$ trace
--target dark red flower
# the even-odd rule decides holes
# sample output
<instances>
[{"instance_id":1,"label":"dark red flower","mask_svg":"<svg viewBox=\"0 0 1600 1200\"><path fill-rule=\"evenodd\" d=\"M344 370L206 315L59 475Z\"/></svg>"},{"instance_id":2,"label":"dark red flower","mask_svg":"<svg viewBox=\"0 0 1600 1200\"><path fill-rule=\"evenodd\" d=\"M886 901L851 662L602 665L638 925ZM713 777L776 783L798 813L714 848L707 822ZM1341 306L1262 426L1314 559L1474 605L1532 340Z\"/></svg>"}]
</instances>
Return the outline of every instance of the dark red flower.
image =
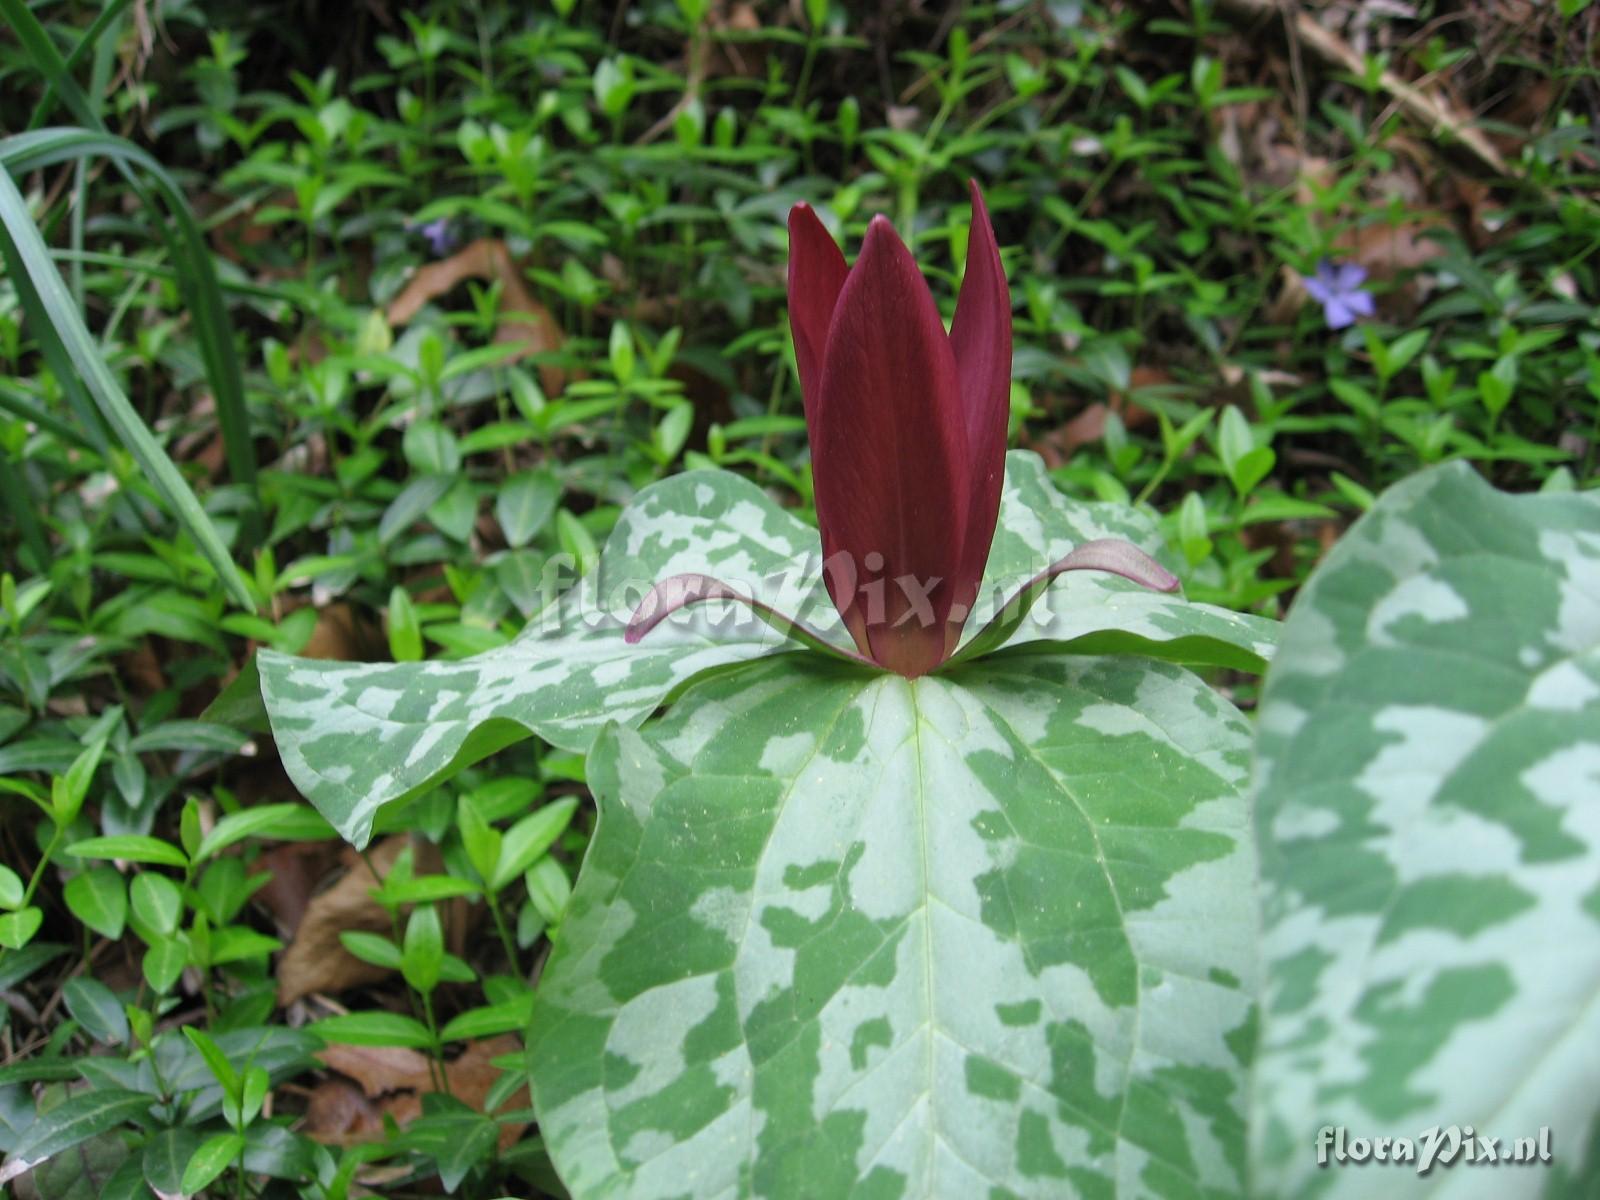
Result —
<instances>
[{"instance_id":1,"label":"dark red flower","mask_svg":"<svg viewBox=\"0 0 1600 1200\"><path fill-rule=\"evenodd\" d=\"M967 265L948 334L917 263L885 217L873 217L853 267L808 205L798 203L790 213L789 308L810 444L825 584L863 660L913 679L937 668L954 653L978 593L997 522L1004 476L1012 352L1010 296L982 193L973 182ZM1111 570L1167 591L1177 580L1130 545L1089 543L1030 583L1030 598L1063 569ZM705 576L686 576L661 583L636 613L627 635L635 641L674 609L706 598L741 599L731 588Z\"/></svg>"}]
</instances>

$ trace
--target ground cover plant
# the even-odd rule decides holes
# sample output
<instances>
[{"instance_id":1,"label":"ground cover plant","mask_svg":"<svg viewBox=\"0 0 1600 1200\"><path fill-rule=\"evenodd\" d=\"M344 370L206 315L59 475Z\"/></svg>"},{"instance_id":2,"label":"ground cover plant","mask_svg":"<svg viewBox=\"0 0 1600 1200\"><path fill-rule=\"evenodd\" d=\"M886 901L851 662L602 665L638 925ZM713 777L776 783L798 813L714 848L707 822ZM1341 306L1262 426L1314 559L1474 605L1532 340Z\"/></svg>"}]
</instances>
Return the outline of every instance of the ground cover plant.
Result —
<instances>
[{"instance_id":1,"label":"ground cover plant","mask_svg":"<svg viewBox=\"0 0 1600 1200\"><path fill-rule=\"evenodd\" d=\"M11 30L0 91L0 434L0 782L8 813L0 895L0 1174L19 1196L1263 1195L1593 1195L1600 1182L1594 1064L1600 961L1600 559L1593 8L1337 6L1280 16L1256 6L1006 4L952 8L707 3L365 6L355 17L248 4L0 4Z\"/></svg>"}]
</instances>

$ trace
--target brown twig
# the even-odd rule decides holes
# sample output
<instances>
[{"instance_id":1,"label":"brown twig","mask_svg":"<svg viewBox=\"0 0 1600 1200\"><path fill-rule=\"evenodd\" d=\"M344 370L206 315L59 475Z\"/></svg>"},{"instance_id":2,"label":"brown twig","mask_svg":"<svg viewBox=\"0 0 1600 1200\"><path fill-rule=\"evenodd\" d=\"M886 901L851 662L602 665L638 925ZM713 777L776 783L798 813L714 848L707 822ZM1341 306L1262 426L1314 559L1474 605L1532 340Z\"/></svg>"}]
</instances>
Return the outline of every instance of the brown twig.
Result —
<instances>
[{"instance_id":1,"label":"brown twig","mask_svg":"<svg viewBox=\"0 0 1600 1200\"><path fill-rule=\"evenodd\" d=\"M1446 132L1484 165L1500 176L1510 175L1511 171L1499 152L1470 122L1471 118L1429 93L1402 79L1392 71L1384 70L1377 79L1378 86L1390 95L1405 113L1435 134ZM1345 40L1321 25L1308 13L1291 4L1280 5L1277 0L1222 0L1221 7L1240 16L1256 19L1278 16L1283 20L1289 37L1326 63L1342 68L1359 77L1366 76L1366 61Z\"/></svg>"}]
</instances>

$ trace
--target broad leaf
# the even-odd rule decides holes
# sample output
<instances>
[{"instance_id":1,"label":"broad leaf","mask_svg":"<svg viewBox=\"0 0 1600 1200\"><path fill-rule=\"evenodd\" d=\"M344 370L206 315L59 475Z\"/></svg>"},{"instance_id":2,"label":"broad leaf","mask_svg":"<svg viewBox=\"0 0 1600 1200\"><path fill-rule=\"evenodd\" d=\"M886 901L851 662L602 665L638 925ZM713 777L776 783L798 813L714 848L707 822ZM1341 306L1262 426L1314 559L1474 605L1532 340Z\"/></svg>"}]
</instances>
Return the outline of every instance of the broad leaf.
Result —
<instances>
[{"instance_id":1,"label":"broad leaf","mask_svg":"<svg viewBox=\"0 0 1600 1200\"><path fill-rule=\"evenodd\" d=\"M1370 1196L1381 1171L1383 1196L1478 1194L1497 1196L1600 1195L1599 1089L1600 997L1600 496L1503 496L1462 465L1420 475L1392 489L1328 556L1300 594L1266 685L1259 721L1256 791L1266 897L1265 962L1268 973L1253 1138L1257 1180L1265 1196ZM1348 1137L1409 1136L1420 1157L1424 1130L1469 1126L1507 1151L1547 1126L1555 1138L1554 1168L1454 1166L1318 1168L1314 1143L1322 1126L1345 1126Z\"/></svg>"},{"instance_id":2,"label":"broad leaf","mask_svg":"<svg viewBox=\"0 0 1600 1200\"><path fill-rule=\"evenodd\" d=\"M643 733L612 726L591 752L588 773L602 817L535 1002L528 1049L541 1130L574 1197L1233 1195L1243 1186L1245 1056L1253 1041L1254 864L1244 800L1248 730L1237 712L1181 668L1141 660L1014 656L912 682L796 656L759 663L696 684Z\"/></svg>"},{"instance_id":3,"label":"broad leaf","mask_svg":"<svg viewBox=\"0 0 1600 1200\"><path fill-rule=\"evenodd\" d=\"M1252 672L1263 671L1276 643L1278 623L1153 591L1113 574L1084 571L1058 576L1005 643L1015 648L1033 642L1054 643L1053 650L1092 654L1130 652L1187 664L1225 666ZM1037 454L1014 451L1007 456L1007 474L1000 518L976 609L964 632L964 640L971 643L1000 609L1028 581L1081 544L1103 538L1122 539L1161 559L1165 546L1153 519L1142 511L1121 505L1073 501L1052 485Z\"/></svg>"},{"instance_id":4,"label":"broad leaf","mask_svg":"<svg viewBox=\"0 0 1600 1200\"><path fill-rule=\"evenodd\" d=\"M805 623L827 642L849 651L853 646L822 586L818 535L750 482L725 472L699 471L674 477L642 491L617 522L596 574L540 613L511 644L466 659L396 664L345 664L296 659L263 650L257 657L263 694L283 763L298 787L348 840L364 845L379 806L414 794L513 741L535 734L566 750L586 750L603 723L640 723L676 689L703 671L797 647L742 607L715 601L675 614L634 647L623 642L625 622L652 585L672 575L711 575ZM1054 583L1011 641L1046 640L1078 652L1136 651L1158 657L1257 668L1271 648L1273 623L1138 590L1123 579L1082 573ZM1071 504L1049 483L1036 456L1017 452L1008 457L1008 482L984 592L991 602L967 624L972 637L988 610L1082 540L1128 535L1149 547L1160 542L1148 520L1112 506Z\"/></svg>"},{"instance_id":5,"label":"broad leaf","mask_svg":"<svg viewBox=\"0 0 1600 1200\"><path fill-rule=\"evenodd\" d=\"M509 645L465 660L395 664L345 664L296 659L263 651L258 656L264 698L284 765L303 794L353 843L365 844L378 806L426 787L531 732L564 749L584 749L607 720L641 721L677 686L700 671L783 649L785 642L772 628L753 619L716 625L727 613L709 608L672 620L637 647L622 640L627 617L656 579L696 569L755 584L805 559L813 533L748 482L727 473L702 472L674 477L640 493L613 530L600 572L545 610Z\"/></svg>"}]
</instances>

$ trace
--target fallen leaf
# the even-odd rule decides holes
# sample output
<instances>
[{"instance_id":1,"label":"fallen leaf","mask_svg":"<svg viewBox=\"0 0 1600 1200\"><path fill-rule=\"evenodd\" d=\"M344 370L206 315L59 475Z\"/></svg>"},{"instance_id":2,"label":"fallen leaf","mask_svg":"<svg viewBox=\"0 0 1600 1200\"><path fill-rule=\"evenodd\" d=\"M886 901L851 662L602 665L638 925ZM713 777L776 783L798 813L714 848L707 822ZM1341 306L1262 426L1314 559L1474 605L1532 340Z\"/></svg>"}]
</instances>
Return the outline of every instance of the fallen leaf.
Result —
<instances>
[{"instance_id":1,"label":"fallen leaf","mask_svg":"<svg viewBox=\"0 0 1600 1200\"><path fill-rule=\"evenodd\" d=\"M364 1101L378 1101L376 1135L382 1132L382 1116L392 1117L402 1128L422 1114L422 1095L439 1089L427 1056L410 1048L330 1045L316 1055L325 1065L356 1082L361 1090L357 1095ZM488 1040L469 1042L461 1054L443 1066L451 1095L477 1111L483 1112L489 1091L502 1072L491 1064L493 1059L520 1051L521 1041L508 1033ZM327 1120L334 1126L353 1112L348 1099L329 1095ZM366 1140L359 1130L347 1129L328 1138L318 1131L329 1126L308 1126L308 1136L340 1145L339 1136L352 1141ZM527 1124L514 1122L500 1125L499 1145L502 1151L516 1143ZM511 1095L506 1106L513 1110L526 1108L530 1101L525 1087Z\"/></svg>"},{"instance_id":2,"label":"fallen leaf","mask_svg":"<svg viewBox=\"0 0 1600 1200\"><path fill-rule=\"evenodd\" d=\"M531 295L503 240L484 238L472 242L452 256L421 266L389 306L385 317L392 328L409 323L426 303L447 294L468 278L499 281L501 315L494 341L525 343L517 358L559 349L565 340L550 310ZM560 393L565 377L560 367L547 363L540 366L541 383L548 395Z\"/></svg>"},{"instance_id":3,"label":"fallen leaf","mask_svg":"<svg viewBox=\"0 0 1600 1200\"><path fill-rule=\"evenodd\" d=\"M387 641L378 625L360 613L348 602L336 601L320 608L310 639L298 652L300 657L340 661L365 662L388 658Z\"/></svg>"},{"instance_id":4,"label":"fallen leaf","mask_svg":"<svg viewBox=\"0 0 1600 1200\"><path fill-rule=\"evenodd\" d=\"M336 864L340 849L334 842L300 842L278 845L262 853L252 866L252 873L266 873L270 878L253 896L273 915L282 938L293 938L301 925L318 884Z\"/></svg>"},{"instance_id":5,"label":"fallen leaf","mask_svg":"<svg viewBox=\"0 0 1600 1200\"><path fill-rule=\"evenodd\" d=\"M343 1146L382 1137L384 1130L380 1109L355 1085L343 1079L331 1078L320 1082L309 1094L302 1132L320 1143Z\"/></svg>"}]
</instances>

